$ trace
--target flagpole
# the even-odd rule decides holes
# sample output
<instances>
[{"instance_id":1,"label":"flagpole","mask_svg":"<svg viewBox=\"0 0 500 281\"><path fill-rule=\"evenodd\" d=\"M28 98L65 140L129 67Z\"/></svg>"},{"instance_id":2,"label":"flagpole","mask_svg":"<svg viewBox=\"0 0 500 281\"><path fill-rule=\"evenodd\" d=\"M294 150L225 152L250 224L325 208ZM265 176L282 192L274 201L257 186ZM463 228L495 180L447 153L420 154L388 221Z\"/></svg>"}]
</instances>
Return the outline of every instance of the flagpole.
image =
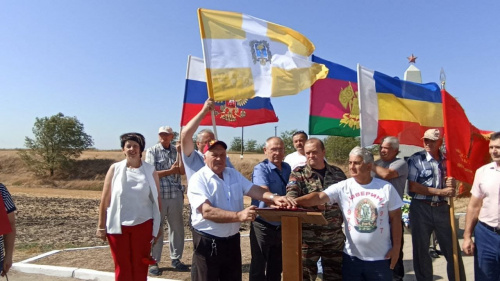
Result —
<instances>
[{"instance_id":1,"label":"flagpole","mask_svg":"<svg viewBox=\"0 0 500 281\"><path fill-rule=\"evenodd\" d=\"M359 87L360 83L360 72L361 74L360 68L361 66L358 62L356 70L357 74L358 92L358 107L360 111L359 117L360 131L360 144L362 147L364 143L364 139L363 134L361 131L363 126L363 121L361 117L362 117L361 110L364 109L361 104L361 87Z\"/></svg>"},{"instance_id":2,"label":"flagpole","mask_svg":"<svg viewBox=\"0 0 500 281\"><path fill-rule=\"evenodd\" d=\"M205 32L204 29L202 17L201 13L202 9L198 7L197 14L198 12L198 17L202 46L204 59L206 76L207 88L208 95L210 99L214 100L213 88L212 83L211 74L209 70L206 66L206 55L204 45ZM218 139L216 124L215 117L215 109L211 111L211 116L213 128L215 139Z\"/></svg>"},{"instance_id":3,"label":"flagpole","mask_svg":"<svg viewBox=\"0 0 500 281\"><path fill-rule=\"evenodd\" d=\"M452 236L453 255L454 267L455 280L460 281L459 265L458 256L458 242L455 222L454 201L454 197L450 197L449 201L450 205L450 221ZM442 68L440 74L441 85L442 103L443 111L446 107L446 98L444 97L446 90L445 91L446 76ZM447 131L447 121L446 114L443 112L443 118L444 134L446 149L448 152L450 148L448 147L449 141L449 135ZM449 158L446 159L447 169L447 178L452 174L451 172L452 166L450 162Z\"/></svg>"}]
</instances>

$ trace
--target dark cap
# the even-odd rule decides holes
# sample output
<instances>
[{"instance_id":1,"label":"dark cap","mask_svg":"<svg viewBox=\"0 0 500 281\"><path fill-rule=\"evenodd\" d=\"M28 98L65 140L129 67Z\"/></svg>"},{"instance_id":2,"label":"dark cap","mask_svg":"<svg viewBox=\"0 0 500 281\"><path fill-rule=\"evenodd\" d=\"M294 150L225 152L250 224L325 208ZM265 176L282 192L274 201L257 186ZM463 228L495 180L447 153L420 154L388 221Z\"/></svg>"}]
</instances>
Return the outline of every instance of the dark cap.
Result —
<instances>
[{"instance_id":1,"label":"dark cap","mask_svg":"<svg viewBox=\"0 0 500 281\"><path fill-rule=\"evenodd\" d=\"M210 140L205 146L203 150L203 154L205 153L213 147L218 144L222 145L225 148L223 149L227 149L227 145L222 141L218 140Z\"/></svg>"}]
</instances>

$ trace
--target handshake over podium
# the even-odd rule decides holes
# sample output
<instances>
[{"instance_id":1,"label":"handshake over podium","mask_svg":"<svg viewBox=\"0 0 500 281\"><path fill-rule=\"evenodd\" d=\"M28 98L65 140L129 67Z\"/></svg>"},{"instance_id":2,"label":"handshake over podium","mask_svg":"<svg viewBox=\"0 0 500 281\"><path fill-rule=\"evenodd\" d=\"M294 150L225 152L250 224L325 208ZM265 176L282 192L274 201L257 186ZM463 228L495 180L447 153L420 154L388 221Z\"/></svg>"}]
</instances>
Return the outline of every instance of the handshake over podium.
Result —
<instances>
[{"instance_id":1,"label":"handshake over podium","mask_svg":"<svg viewBox=\"0 0 500 281\"><path fill-rule=\"evenodd\" d=\"M322 225L326 225L327 221L321 212L314 212L303 209L285 209L263 208L256 209L258 215L268 221L277 221L281 222L282 239L283 273L283 280L292 281L301 281L303 276L302 257L302 223L306 223Z\"/></svg>"}]
</instances>

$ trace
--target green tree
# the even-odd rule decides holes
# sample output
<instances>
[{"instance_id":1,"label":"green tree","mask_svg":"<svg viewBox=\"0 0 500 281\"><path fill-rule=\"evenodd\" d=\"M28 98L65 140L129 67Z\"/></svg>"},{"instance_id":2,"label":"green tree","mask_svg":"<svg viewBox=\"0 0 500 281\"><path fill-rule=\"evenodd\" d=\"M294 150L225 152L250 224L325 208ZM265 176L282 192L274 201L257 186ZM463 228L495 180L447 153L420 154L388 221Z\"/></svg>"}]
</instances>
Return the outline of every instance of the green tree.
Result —
<instances>
[{"instance_id":1,"label":"green tree","mask_svg":"<svg viewBox=\"0 0 500 281\"><path fill-rule=\"evenodd\" d=\"M360 144L359 138L334 136L330 136L324 139L326 155L328 162L337 164L344 165L348 164L349 153L355 146L359 146Z\"/></svg>"},{"instance_id":2,"label":"green tree","mask_svg":"<svg viewBox=\"0 0 500 281\"><path fill-rule=\"evenodd\" d=\"M256 152L257 150L257 141L252 139L248 140L247 141L245 147L246 145L246 151L251 152Z\"/></svg>"},{"instance_id":3,"label":"green tree","mask_svg":"<svg viewBox=\"0 0 500 281\"><path fill-rule=\"evenodd\" d=\"M234 137L230 145L229 150L237 152L237 151L241 151L242 140L241 137Z\"/></svg>"},{"instance_id":4,"label":"green tree","mask_svg":"<svg viewBox=\"0 0 500 281\"><path fill-rule=\"evenodd\" d=\"M93 144L92 137L84 132L84 125L80 123L76 117L68 117L61 113L59 113L50 117L36 118L33 129L34 139L27 137L25 139L25 146L29 149L18 152L21 158L35 173L41 175L48 171L52 177L55 171L71 164L74 159L78 158L85 149L90 148Z\"/></svg>"},{"instance_id":5,"label":"green tree","mask_svg":"<svg viewBox=\"0 0 500 281\"><path fill-rule=\"evenodd\" d=\"M295 129L290 131L285 131L280 134L280 136L284 143L285 149L285 155L287 155L291 153L296 151L293 145L292 136L294 133L298 131L298 130Z\"/></svg>"}]
</instances>

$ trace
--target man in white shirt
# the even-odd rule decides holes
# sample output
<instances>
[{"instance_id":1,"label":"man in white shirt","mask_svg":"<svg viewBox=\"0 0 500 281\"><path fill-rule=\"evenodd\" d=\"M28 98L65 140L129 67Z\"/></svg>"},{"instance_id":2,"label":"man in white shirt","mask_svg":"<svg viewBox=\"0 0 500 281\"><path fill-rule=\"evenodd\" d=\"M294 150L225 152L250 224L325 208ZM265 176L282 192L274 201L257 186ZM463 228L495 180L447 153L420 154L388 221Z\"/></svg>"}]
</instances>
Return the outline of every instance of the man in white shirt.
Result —
<instances>
[{"instance_id":1,"label":"man in white shirt","mask_svg":"<svg viewBox=\"0 0 500 281\"><path fill-rule=\"evenodd\" d=\"M284 160L284 162L288 163L291 167L292 171L297 167L306 165L307 161L304 150L304 145L307 139L308 139L308 135L303 131L295 131L297 132L293 133L292 138L293 145L296 150L296 152L291 153L286 156Z\"/></svg>"},{"instance_id":2,"label":"man in white shirt","mask_svg":"<svg viewBox=\"0 0 500 281\"><path fill-rule=\"evenodd\" d=\"M467 210L463 246L463 250L466 255L474 255L474 272L475 280L487 281L494 280L500 280L500 206L499 208L500 195L500 132L496 132L491 135L489 146L489 152L493 161L490 163L479 168L476 172L471 192L471 196ZM471 240L474 232L475 241Z\"/></svg>"},{"instance_id":3,"label":"man in white shirt","mask_svg":"<svg viewBox=\"0 0 500 281\"><path fill-rule=\"evenodd\" d=\"M324 191L311 193L295 200L297 204L305 207L321 205L327 203L336 203L340 204L344 218L346 240L343 259L342 270L343 280L361 280L370 278L374 280L392 280L392 271L399 257L401 232L401 207L403 203L394 187L388 182L371 176L372 167L374 162L373 155L366 148L356 147L349 153L349 170L352 177L348 179L332 185Z\"/></svg>"},{"instance_id":4,"label":"man in white shirt","mask_svg":"<svg viewBox=\"0 0 500 281\"><path fill-rule=\"evenodd\" d=\"M213 140L207 143L203 151L206 165L193 175L189 181L188 198L191 205L191 217L193 229L193 242L194 246L191 275L191 280L196 281L223 280L237 281L242 279L242 266L239 229L241 222L256 220L256 206L243 207L243 196L246 195L254 199L266 201L268 205L274 205L282 207L292 206L292 202L284 196L278 196L259 186L255 185L234 169L226 167L226 153L227 145L221 141Z\"/></svg>"}]
</instances>

